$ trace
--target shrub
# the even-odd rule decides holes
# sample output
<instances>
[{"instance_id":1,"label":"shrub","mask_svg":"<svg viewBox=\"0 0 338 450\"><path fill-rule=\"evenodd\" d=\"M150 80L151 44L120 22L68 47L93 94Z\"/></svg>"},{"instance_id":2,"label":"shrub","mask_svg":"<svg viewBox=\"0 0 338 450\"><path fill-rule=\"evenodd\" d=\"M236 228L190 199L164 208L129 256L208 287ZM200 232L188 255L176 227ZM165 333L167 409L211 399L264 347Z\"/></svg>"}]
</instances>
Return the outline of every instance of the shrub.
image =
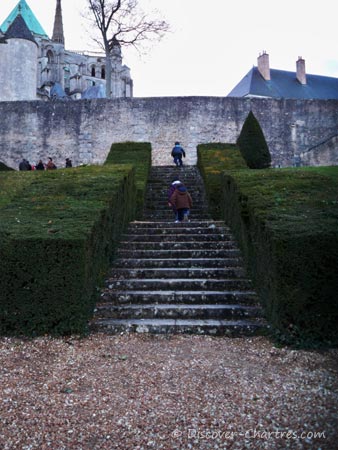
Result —
<instances>
[{"instance_id":1,"label":"shrub","mask_svg":"<svg viewBox=\"0 0 338 450\"><path fill-rule=\"evenodd\" d=\"M250 111L245 121L237 141L237 143L244 158L249 168L254 169L259 169L268 168L271 163L271 156L262 130L259 123L253 113Z\"/></svg>"},{"instance_id":2,"label":"shrub","mask_svg":"<svg viewBox=\"0 0 338 450\"><path fill-rule=\"evenodd\" d=\"M9 167L5 164L0 161L0 171L13 171L14 169L10 167Z\"/></svg>"},{"instance_id":3,"label":"shrub","mask_svg":"<svg viewBox=\"0 0 338 450\"><path fill-rule=\"evenodd\" d=\"M333 168L319 168L246 171L235 171L231 174L227 173L223 175L223 190L224 194L223 207L225 220L230 226L239 242L255 285L265 308L267 317L280 339L284 342L310 346L337 343L338 339L337 325L338 321L338 233L337 229L338 217L337 193L338 189L338 167Z\"/></svg>"},{"instance_id":4,"label":"shrub","mask_svg":"<svg viewBox=\"0 0 338 450\"><path fill-rule=\"evenodd\" d=\"M151 144L146 142L124 142L122 143L113 143L109 153L105 162L105 164L132 164L135 166L135 170L137 194L136 216L140 217L142 213L143 209L146 187L151 166Z\"/></svg>"},{"instance_id":5,"label":"shrub","mask_svg":"<svg viewBox=\"0 0 338 450\"><path fill-rule=\"evenodd\" d=\"M220 174L225 170L248 168L242 156L237 145L233 144L215 143L211 143L209 144L202 144L198 145L197 150L198 160L197 164L205 183L210 213L215 219L220 217L221 211L220 207L221 203L221 181Z\"/></svg>"},{"instance_id":6,"label":"shrub","mask_svg":"<svg viewBox=\"0 0 338 450\"><path fill-rule=\"evenodd\" d=\"M33 336L45 334L60 335L85 332L96 301L96 291L111 260L119 238L127 224L135 215L135 198L134 171L131 165L108 165L104 167L95 166L42 172L16 172L12 174L0 174L0 185L5 188L0 193L0 294L0 335L24 335ZM14 194L10 194L9 199L3 200L9 191L7 186L19 180L19 186Z\"/></svg>"}]
</instances>

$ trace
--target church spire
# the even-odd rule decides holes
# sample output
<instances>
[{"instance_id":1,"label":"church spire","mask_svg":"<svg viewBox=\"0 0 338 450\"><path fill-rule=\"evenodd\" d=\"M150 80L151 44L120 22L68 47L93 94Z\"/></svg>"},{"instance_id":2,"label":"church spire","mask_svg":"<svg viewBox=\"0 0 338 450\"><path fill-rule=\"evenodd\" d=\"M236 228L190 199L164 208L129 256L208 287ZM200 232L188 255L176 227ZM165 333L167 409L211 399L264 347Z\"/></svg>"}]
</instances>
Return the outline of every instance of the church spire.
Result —
<instances>
[{"instance_id":1,"label":"church spire","mask_svg":"<svg viewBox=\"0 0 338 450\"><path fill-rule=\"evenodd\" d=\"M63 26L62 17L61 0L57 0L55 15L54 25L53 32L52 41L60 43L64 45L65 43L64 39Z\"/></svg>"}]
</instances>

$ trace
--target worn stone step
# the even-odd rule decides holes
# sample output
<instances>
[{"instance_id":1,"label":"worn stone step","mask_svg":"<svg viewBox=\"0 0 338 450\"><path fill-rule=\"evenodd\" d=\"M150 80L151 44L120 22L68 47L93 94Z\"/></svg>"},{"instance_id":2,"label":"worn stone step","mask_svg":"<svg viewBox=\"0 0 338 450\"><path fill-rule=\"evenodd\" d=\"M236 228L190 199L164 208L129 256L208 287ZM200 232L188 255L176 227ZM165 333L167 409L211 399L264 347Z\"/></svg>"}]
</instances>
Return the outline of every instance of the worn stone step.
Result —
<instances>
[{"instance_id":1,"label":"worn stone step","mask_svg":"<svg viewBox=\"0 0 338 450\"><path fill-rule=\"evenodd\" d=\"M173 222L175 219L174 215L172 211L159 211L153 210L155 211L146 211L142 214L144 218L153 219L165 219L168 221L172 220ZM203 212L203 213L191 211L189 215L189 220L192 221L198 219L198 220L211 218L208 212Z\"/></svg>"},{"instance_id":2,"label":"worn stone step","mask_svg":"<svg viewBox=\"0 0 338 450\"><path fill-rule=\"evenodd\" d=\"M138 268L132 268L130 267L122 269L119 264L118 268L113 268L111 272L111 276L107 278L106 283L109 283L117 279L126 278L140 278L145 279L162 278L160 279L173 278L179 279L184 278L199 278L218 279L227 277L230 278L244 278L246 274L243 267L217 268L208 268L204 266L199 268L186 268L182 267L162 268L146 268L142 267Z\"/></svg>"},{"instance_id":3,"label":"worn stone step","mask_svg":"<svg viewBox=\"0 0 338 450\"><path fill-rule=\"evenodd\" d=\"M148 200L148 204L146 201L146 205L149 204L149 205L160 201L167 200L169 190L169 186L160 185L155 188L153 187L148 189L146 193L146 200ZM186 184L187 190L191 196L193 203L197 202L201 202L204 204L206 204L203 191L201 188L192 186Z\"/></svg>"},{"instance_id":4,"label":"worn stone step","mask_svg":"<svg viewBox=\"0 0 338 450\"><path fill-rule=\"evenodd\" d=\"M114 333L132 332L147 333L186 333L237 336L261 333L266 327L258 297L245 273L241 256L231 232L223 221L215 221L209 216L203 182L198 170L195 166L179 168L169 166L160 168L153 167L149 175L145 204L142 219L130 223L120 243L114 264L106 280L106 286L102 290L93 319L90 324L91 329ZM168 188L174 178L181 180L187 187L193 199L190 217L190 222L175 223L174 213L167 203Z\"/></svg>"},{"instance_id":5,"label":"worn stone step","mask_svg":"<svg viewBox=\"0 0 338 450\"><path fill-rule=\"evenodd\" d=\"M110 290L121 290L123 289L128 290L132 289L139 290L186 290L190 291L197 290L213 290L218 291L222 290L235 289L239 290L244 289L249 289L251 285L250 280L244 278L226 279L215 279L199 278L195 279L191 278L173 279L161 279L157 278L145 279L140 279L130 278L128 279L120 279L108 281L107 286Z\"/></svg>"},{"instance_id":6,"label":"worn stone step","mask_svg":"<svg viewBox=\"0 0 338 450\"><path fill-rule=\"evenodd\" d=\"M144 218L148 214L156 212L159 213L173 215L173 212L172 207L168 206L154 205L152 206L154 207L148 207L143 210ZM210 219L211 217L206 207L201 206L201 207L197 205L191 208L190 209L190 214L195 216L196 218L201 219L205 217L206 215L206 219Z\"/></svg>"},{"instance_id":7,"label":"worn stone step","mask_svg":"<svg viewBox=\"0 0 338 450\"><path fill-rule=\"evenodd\" d=\"M211 319L228 320L248 318L261 317L262 311L260 307L256 306L241 305L235 304L145 304L137 304L117 305L107 303L98 305L95 310L95 319L108 318L117 319L126 319L130 318L141 319L158 318L163 319L167 318L176 319Z\"/></svg>"},{"instance_id":8,"label":"worn stone step","mask_svg":"<svg viewBox=\"0 0 338 450\"><path fill-rule=\"evenodd\" d=\"M164 227L163 222L155 223L157 222L152 222L152 226L129 226L127 230L127 234L132 235L142 234L153 235L173 235L173 236L181 234L187 235L192 234L207 235L205 234L215 235L220 234L227 235L229 231L226 227L205 227L200 225L202 224L197 225L193 222L174 223L173 221L166 221Z\"/></svg>"},{"instance_id":9,"label":"worn stone step","mask_svg":"<svg viewBox=\"0 0 338 450\"><path fill-rule=\"evenodd\" d=\"M177 250L173 249L169 250L147 250L119 249L117 253L119 257L124 258L132 257L133 258L149 258L153 259L172 258L208 258L212 257L219 258L239 257L240 253L238 249L202 250L193 250Z\"/></svg>"},{"instance_id":10,"label":"worn stone step","mask_svg":"<svg viewBox=\"0 0 338 450\"><path fill-rule=\"evenodd\" d=\"M219 221L215 221L208 219L202 220L194 220L184 226L187 228L199 228L207 230L207 229L216 231L219 229L221 230L226 228L229 232L229 227L225 226L224 222ZM140 221L134 221L130 223L128 227L129 229L148 228L174 228L171 221L162 220L155 221L144 220Z\"/></svg>"},{"instance_id":11,"label":"worn stone step","mask_svg":"<svg viewBox=\"0 0 338 450\"><path fill-rule=\"evenodd\" d=\"M206 268L225 267L232 267L240 265L242 260L238 257L220 258L215 257L209 258L182 258L162 258L158 259L144 258L121 258L116 261L114 265L118 264L122 268L130 267L131 268L139 267L146 268L178 268L182 267L187 268L202 267Z\"/></svg>"},{"instance_id":12,"label":"worn stone step","mask_svg":"<svg viewBox=\"0 0 338 450\"><path fill-rule=\"evenodd\" d=\"M211 251L225 249L237 249L235 241L220 241L196 241L188 240L190 241L170 242L165 241L161 242L154 242L150 241L144 242L137 242L130 240L128 241L121 241L119 247L122 251L123 249L136 250L141 250L145 248L148 250L191 250L195 249L200 250L205 250L209 249Z\"/></svg>"},{"instance_id":13,"label":"worn stone step","mask_svg":"<svg viewBox=\"0 0 338 450\"><path fill-rule=\"evenodd\" d=\"M105 330L105 332L113 334L134 332L138 333L161 334L191 334L235 337L256 335L265 331L266 327L265 321L257 319L257 320L252 319L231 321L221 320L186 320L164 319L101 319L90 324L92 330L99 331Z\"/></svg>"},{"instance_id":14,"label":"worn stone step","mask_svg":"<svg viewBox=\"0 0 338 450\"><path fill-rule=\"evenodd\" d=\"M194 290L192 291L182 290L184 291L174 290L161 291L155 290L150 291L142 290L113 290L106 289L101 292L100 303L105 302L118 304L135 303L164 303L207 304L225 304L223 303L237 304L257 305L258 301L257 294L252 290L232 290L210 291L204 290L198 291Z\"/></svg>"},{"instance_id":15,"label":"worn stone step","mask_svg":"<svg viewBox=\"0 0 338 450\"><path fill-rule=\"evenodd\" d=\"M154 243L157 242L196 242L197 240L200 242L217 242L221 241L234 242L233 237L230 233L218 234L206 233L208 234L187 233L163 234L138 234L131 233L129 234L123 234L121 243L125 241L132 242L140 242L145 243L150 241Z\"/></svg>"}]
</instances>

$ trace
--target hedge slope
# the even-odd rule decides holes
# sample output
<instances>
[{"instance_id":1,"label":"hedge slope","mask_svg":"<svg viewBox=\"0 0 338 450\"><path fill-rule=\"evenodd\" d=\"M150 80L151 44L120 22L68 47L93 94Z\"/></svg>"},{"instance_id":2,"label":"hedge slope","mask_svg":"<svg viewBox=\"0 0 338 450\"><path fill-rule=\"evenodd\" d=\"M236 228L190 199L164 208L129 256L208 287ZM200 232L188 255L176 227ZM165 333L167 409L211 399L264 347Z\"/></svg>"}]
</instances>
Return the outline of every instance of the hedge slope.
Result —
<instances>
[{"instance_id":1,"label":"hedge slope","mask_svg":"<svg viewBox=\"0 0 338 450\"><path fill-rule=\"evenodd\" d=\"M115 143L111 145L110 151L106 159L105 164L133 164L135 167L135 171L137 194L137 209L136 214L139 218L142 214L146 187L151 166L151 144L146 142L124 142L120 143Z\"/></svg>"},{"instance_id":2,"label":"hedge slope","mask_svg":"<svg viewBox=\"0 0 338 450\"><path fill-rule=\"evenodd\" d=\"M225 170L248 168L241 154L237 145L233 144L217 143L211 143L209 144L200 144L197 148L197 153L198 159L197 164L205 183L206 190L210 212L213 218L220 218L221 212L221 195L222 191L220 174Z\"/></svg>"},{"instance_id":3,"label":"hedge slope","mask_svg":"<svg viewBox=\"0 0 338 450\"><path fill-rule=\"evenodd\" d=\"M224 198L223 207L225 220L231 227L240 243L256 286L265 307L268 318L281 337L286 341L312 345L317 342L338 342L338 263L338 202L337 198L338 186L338 167L247 171L237 171L223 176L223 186Z\"/></svg>"},{"instance_id":4,"label":"hedge slope","mask_svg":"<svg viewBox=\"0 0 338 450\"><path fill-rule=\"evenodd\" d=\"M0 334L27 335L83 333L94 308L96 287L100 282L114 252L114 248L124 228L135 213L135 181L132 166L123 165L117 166L110 165L103 167L96 166L43 172L16 172L12 174L6 173L0 175L0 219L0 294ZM11 192L11 186L16 188Z\"/></svg>"}]
</instances>

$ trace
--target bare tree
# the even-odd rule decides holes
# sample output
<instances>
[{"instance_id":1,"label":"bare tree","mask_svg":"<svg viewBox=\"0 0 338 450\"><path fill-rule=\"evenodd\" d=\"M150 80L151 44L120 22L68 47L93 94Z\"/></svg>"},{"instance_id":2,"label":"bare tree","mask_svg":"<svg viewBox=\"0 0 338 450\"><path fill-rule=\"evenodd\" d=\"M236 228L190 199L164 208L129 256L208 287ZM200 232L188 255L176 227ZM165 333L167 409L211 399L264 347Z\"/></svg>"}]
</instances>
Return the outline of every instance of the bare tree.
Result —
<instances>
[{"instance_id":1,"label":"bare tree","mask_svg":"<svg viewBox=\"0 0 338 450\"><path fill-rule=\"evenodd\" d=\"M88 6L91 13L92 20L99 31L100 39L95 39L104 51L106 59L106 97L110 99L111 93L112 55L115 51L119 52L120 46L132 46L138 49L146 41L154 39L160 39L169 29L168 23L163 20L148 17L139 7L138 0L88 0Z\"/></svg>"}]
</instances>

